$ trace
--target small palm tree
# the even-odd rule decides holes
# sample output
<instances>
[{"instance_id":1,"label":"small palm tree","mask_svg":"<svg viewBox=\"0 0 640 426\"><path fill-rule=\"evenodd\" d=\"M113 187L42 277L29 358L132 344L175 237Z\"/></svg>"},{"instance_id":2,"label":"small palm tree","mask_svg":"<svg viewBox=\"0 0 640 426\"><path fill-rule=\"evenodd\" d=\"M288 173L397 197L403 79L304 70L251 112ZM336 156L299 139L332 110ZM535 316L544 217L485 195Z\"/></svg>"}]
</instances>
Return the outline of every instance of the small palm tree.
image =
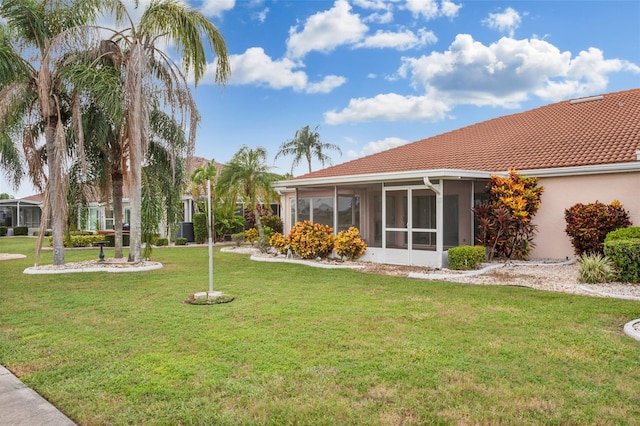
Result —
<instances>
[{"instance_id":1,"label":"small palm tree","mask_svg":"<svg viewBox=\"0 0 640 426\"><path fill-rule=\"evenodd\" d=\"M332 164L331 158L322 151L331 150L335 150L342 154L341 150L337 145L321 142L319 133L317 130L319 126L317 126L311 131L308 125L295 132L294 138L285 142L281 145L275 158L292 155L294 159L292 163L291 173L304 157L307 161L309 174L312 172L311 160L314 158L318 159L323 166L327 163Z\"/></svg>"},{"instance_id":2,"label":"small palm tree","mask_svg":"<svg viewBox=\"0 0 640 426\"><path fill-rule=\"evenodd\" d=\"M270 167L266 165L267 157L266 150L261 147L251 149L243 145L222 170L218 183L219 187L227 197L234 199L241 198L249 209L254 213L259 236L259 246L261 251L266 251L266 244L264 236L264 230L260 218L258 208L261 199L265 203L278 198L272 187L272 182L282 179L280 175L270 172Z\"/></svg>"}]
</instances>

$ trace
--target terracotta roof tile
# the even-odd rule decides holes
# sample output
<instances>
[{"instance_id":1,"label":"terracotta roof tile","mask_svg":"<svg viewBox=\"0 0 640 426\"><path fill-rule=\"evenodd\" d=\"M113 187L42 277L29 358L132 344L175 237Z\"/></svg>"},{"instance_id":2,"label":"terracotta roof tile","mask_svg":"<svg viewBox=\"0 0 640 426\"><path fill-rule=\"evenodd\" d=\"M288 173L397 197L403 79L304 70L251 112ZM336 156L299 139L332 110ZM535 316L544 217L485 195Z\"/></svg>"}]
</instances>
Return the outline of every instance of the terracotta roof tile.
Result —
<instances>
[{"instance_id":1,"label":"terracotta roof tile","mask_svg":"<svg viewBox=\"0 0 640 426\"><path fill-rule=\"evenodd\" d=\"M640 149L640 88L570 101L563 101L524 112L496 118L344 163L295 178L300 179L420 170L445 169L479 170L492 172L505 171L513 167L520 170L621 163L636 161L636 151Z\"/></svg>"}]
</instances>

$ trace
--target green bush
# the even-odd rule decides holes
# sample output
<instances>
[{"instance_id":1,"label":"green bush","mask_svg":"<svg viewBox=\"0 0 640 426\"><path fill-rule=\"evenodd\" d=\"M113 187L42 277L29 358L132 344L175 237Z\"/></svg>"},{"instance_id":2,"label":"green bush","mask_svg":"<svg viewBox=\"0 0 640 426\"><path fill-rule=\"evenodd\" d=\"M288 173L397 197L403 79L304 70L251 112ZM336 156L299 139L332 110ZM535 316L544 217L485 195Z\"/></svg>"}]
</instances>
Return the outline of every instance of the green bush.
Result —
<instances>
[{"instance_id":1,"label":"green bush","mask_svg":"<svg viewBox=\"0 0 640 426\"><path fill-rule=\"evenodd\" d=\"M640 238L635 238L631 239L615 239L604 242L604 254L611 259L617 270L618 274L618 279L621 281L637 283L640 282Z\"/></svg>"},{"instance_id":2,"label":"green bush","mask_svg":"<svg viewBox=\"0 0 640 426\"><path fill-rule=\"evenodd\" d=\"M0 237L5 236L6 236L8 231L8 227L4 226L0 226Z\"/></svg>"},{"instance_id":3,"label":"green bush","mask_svg":"<svg viewBox=\"0 0 640 426\"><path fill-rule=\"evenodd\" d=\"M609 241L625 239L636 239L640 238L640 227L628 227L624 228L620 228L610 232L606 235L605 242Z\"/></svg>"},{"instance_id":4,"label":"green bush","mask_svg":"<svg viewBox=\"0 0 640 426\"><path fill-rule=\"evenodd\" d=\"M200 212L194 214L193 218L194 230L194 239L197 244L202 244L206 241L208 236L207 223L207 217L205 213Z\"/></svg>"},{"instance_id":5,"label":"green bush","mask_svg":"<svg viewBox=\"0 0 640 426\"><path fill-rule=\"evenodd\" d=\"M261 216L260 219L263 226L268 227L272 229L274 233L283 233L283 221L279 216L270 214L272 215Z\"/></svg>"},{"instance_id":6,"label":"green bush","mask_svg":"<svg viewBox=\"0 0 640 426\"><path fill-rule=\"evenodd\" d=\"M48 236L47 237L52 235L52 231L50 230L45 230L44 235L44 236ZM39 230L37 230L33 232L33 236L39 236Z\"/></svg>"},{"instance_id":7,"label":"green bush","mask_svg":"<svg viewBox=\"0 0 640 426\"><path fill-rule=\"evenodd\" d=\"M104 235L72 235L63 237L63 243L64 247L69 248L86 247L90 247L96 243L104 241L108 243ZM52 245L53 237L51 235L48 239L50 247Z\"/></svg>"},{"instance_id":8,"label":"green bush","mask_svg":"<svg viewBox=\"0 0 640 426\"><path fill-rule=\"evenodd\" d=\"M153 244L157 246L168 246L169 243L167 238L155 238L155 240Z\"/></svg>"},{"instance_id":9,"label":"green bush","mask_svg":"<svg viewBox=\"0 0 640 426\"><path fill-rule=\"evenodd\" d=\"M27 236L28 234L28 227L26 226L15 226L17 227L13 227L14 235L15 236Z\"/></svg>"},{"instance_id":10,"label":"green bush","mask_svg":"<svg viewBox=\"0 0 640 426\"><path fill-rule=\"evenodd\" d=\"M187 238L184 238L180 237L175 239L175 245L177 245L182 246L187 245Z\"/></svg>"},{"instance_id":11,"label":"green bush","mask_svg":"<svg viewBox=\"0 0 640 426\"><path fill-rule=\"evenodd\" d=\"M449 269L456 270L468 270L477 268L479 264L485 261L486 253L485 247L481 246L475 246L461 245L463 246L454 247L448 250Z\"/></svg>"},{"instance_id":12,"label":"green bush","mask_svg":"<svg viewBox=\"0 0 640 426\"><path fill-rule=\"evenodd\" d=\"M232 241L235 243L236 247L238 247L242 244L241 243L245 241L245 234L244 232L240 232L238 233L232 234L231 239L232 237Z\"/></svg>"},{"instance_id":13,"label":"green bush","mask_svg":"<svg viewBox=\"0 0 640 426\"><path fill-rule=\"evenodd\" d=\"M115 235L113 234L108 234L104 236L104 238L107 246L111 247L115 247ZM122 246L124 247L128 247L130 243L130 235L128 234L124 234L123 232L122 239Z\"/></svg>"},{"instance_id":14,"label":"green bush","mask_svg":"<svg viewBox=\"0 0 640 426\"><path fill-rule=\"evenodd\" d=\"M565 231L570 238L576 254L580 255L584 253L603 253L604 240L607 234L619 228L628 227L631 223L628 212L624 209L619 201L615 200L610 205L606 205L597 201L594 203L586 204L578 203L565 211L565 216L566 226Z\"/></svg>"},{"instance_id":15,"label":"green bush","mask_svg":"<svg viewBox=\"0 0 640 426\"><path fill-rule=\"evenodd\" d=\"M616 272L614 265L611 259L598 253L583 253L579 260L579 281L592 284L609 282L615 280Z\"/></svg>"}]
</instances>

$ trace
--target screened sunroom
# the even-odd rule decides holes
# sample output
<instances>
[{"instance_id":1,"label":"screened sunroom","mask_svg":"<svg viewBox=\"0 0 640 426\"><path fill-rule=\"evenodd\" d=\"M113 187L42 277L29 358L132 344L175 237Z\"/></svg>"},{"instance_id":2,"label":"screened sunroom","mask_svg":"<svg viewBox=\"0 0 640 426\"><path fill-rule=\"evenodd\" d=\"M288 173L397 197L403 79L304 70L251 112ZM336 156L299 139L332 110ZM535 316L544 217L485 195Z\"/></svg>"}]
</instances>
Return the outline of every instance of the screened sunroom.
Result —
<instances>
[{"instance_id":1,"label":"screened sunroom","mask_svg":"<svg viewBox=\"0 0 640 426\"><path fill-rule=\"evenodd\" d=\"M361 260L382 263L440 268L447 265L447 250L458 245L474 245L475 229L472 207L481 200L490 173L455 170L441 170L385 175L360 175L348 177L291 180L278 182L276 186L281 195L282 211L285 232L297 222L306 220L331 226L335 233L356 226L367 245L367 250Z\"/></svg>"}]
</instances>

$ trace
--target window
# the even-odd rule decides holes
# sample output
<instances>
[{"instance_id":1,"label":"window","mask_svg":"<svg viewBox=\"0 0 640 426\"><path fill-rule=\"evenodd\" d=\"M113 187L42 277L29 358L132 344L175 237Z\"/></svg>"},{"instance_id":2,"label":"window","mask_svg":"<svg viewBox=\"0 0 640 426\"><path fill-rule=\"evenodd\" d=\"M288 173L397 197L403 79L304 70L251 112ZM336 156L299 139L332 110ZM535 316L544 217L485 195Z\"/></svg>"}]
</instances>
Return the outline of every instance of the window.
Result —
<instances>
[{"instance_id":1,"label":"window","mask_svg":"<svg viewBox=\"0 0 640 426\"><path fill-rule=\"evenodd\" d=\"M334 227L334 197L315 197L313 198L299 198L297 201L297 221L301 221L308 220L312 222ZM343 230L347 230L350 226L355 226L359 228L360 222L360 196L338 196L338 224L336 232ZM290 204L291 222L291 226L295 225L296 217L296 200L292 199Z\"/></svg>"}]
</instances>

